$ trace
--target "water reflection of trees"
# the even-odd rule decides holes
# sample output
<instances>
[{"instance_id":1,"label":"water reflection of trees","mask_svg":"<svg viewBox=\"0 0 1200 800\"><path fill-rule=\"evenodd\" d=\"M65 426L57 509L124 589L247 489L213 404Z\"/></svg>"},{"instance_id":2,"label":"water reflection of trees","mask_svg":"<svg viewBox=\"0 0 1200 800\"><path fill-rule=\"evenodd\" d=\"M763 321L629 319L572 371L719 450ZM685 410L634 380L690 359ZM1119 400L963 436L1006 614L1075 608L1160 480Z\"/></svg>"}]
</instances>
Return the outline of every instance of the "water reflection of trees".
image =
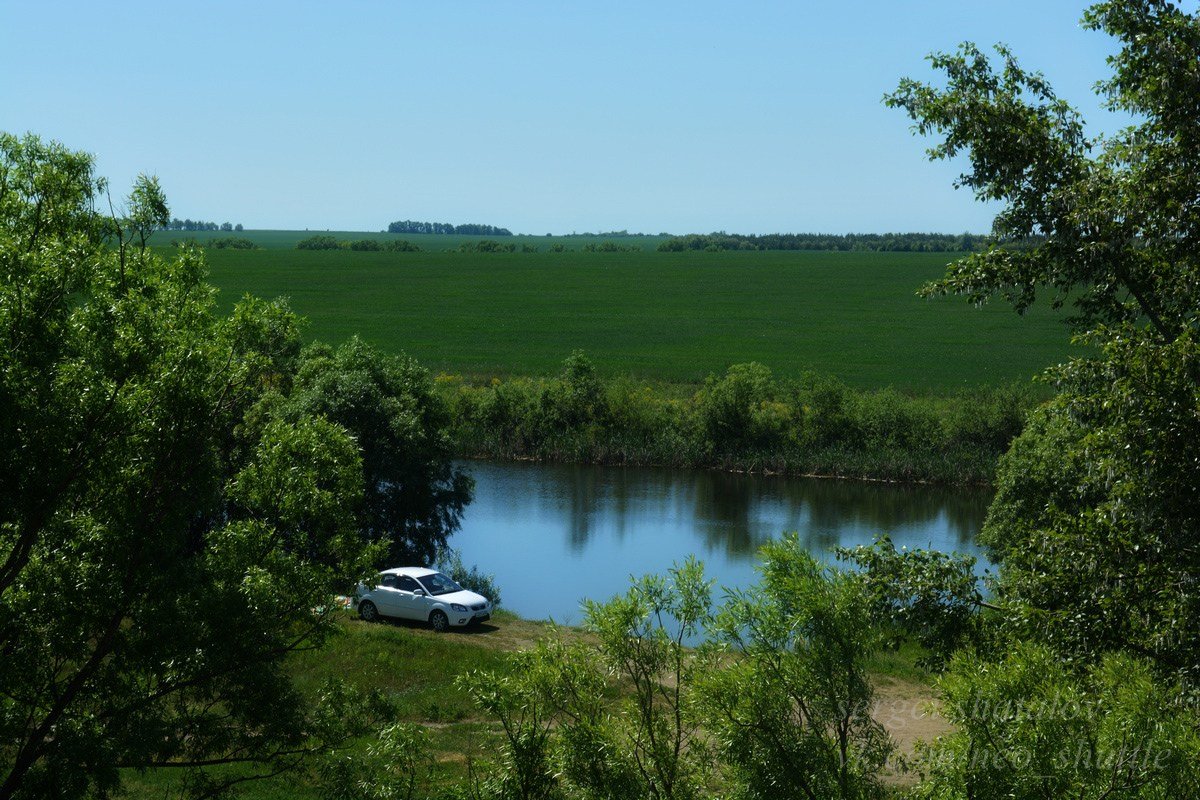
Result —
<instances>
[{"instance_id":1,"label":"water reflection of trees","mask_svg":"<svg viewBox=\"0 0 1200 800\"><path fill-rule=\"evenodd\" d=\"M988 493L977 490L920 485L915 486L832 480L803 479L787 483L785 489L791 502L804 504L811 509L811 524L814 528L831 531L852 527L890 534L902 527L928 525L942 516L957 545L970 546L979 529L990 498Z\"/></svg>"},{"instance_id":2,"label":"water reflection of trees","mask_svg":"<svg viewBox=\"0 0 1200 800\"><path fill-rule=\"evenodd\" d=\"M981 525L989 498L985 491L929 486L905 486L848 481L752 476L723 473L562 465L545 469L539 490L566 516L568 541L572 550L579 553L600 529L610 530L621 540L630 532L649 536L658 524L677 524L682 514L690 516L696 533L707 551L742 559L753 554L762 544L786 530L797 530L808 548L823 552L843 543L847 533L872 536L936 524L950 532L952 546L969 550Z\"/></svg>"}]
</instances>

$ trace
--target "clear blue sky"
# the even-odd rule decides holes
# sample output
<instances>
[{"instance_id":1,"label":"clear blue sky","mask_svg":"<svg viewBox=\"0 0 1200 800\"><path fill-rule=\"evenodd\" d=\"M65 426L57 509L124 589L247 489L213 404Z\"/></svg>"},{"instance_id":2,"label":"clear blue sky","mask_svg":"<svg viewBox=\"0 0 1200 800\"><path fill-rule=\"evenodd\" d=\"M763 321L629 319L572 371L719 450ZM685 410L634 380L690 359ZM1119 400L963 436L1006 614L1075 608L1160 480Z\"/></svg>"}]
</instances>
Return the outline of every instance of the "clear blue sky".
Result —
<instances>
[{"instance_id":1,"label":"clear blue sky","mask_svg":"<svg viewBox=\"0 0 1200 800\"><path fill-rule=\"evenodd\" d=\"M1041 69L1063 95L1108 129L1090 87L1106 74L1107 37L1078 27L1083 6L1059 0L972 0L828 2L486 2L469 0L406 2L109 3L0 0L0 130L36 133L97 154L99 169L122 194L138 171L159 175L175 215L262 228L377 230L396 219L489 223L528 233L610 230L692 232L986 231L993 211L950 185L960 168L928 162L903 113L884 108L879 99L903 76L930 77L923 56L966 40L1009 43L1026 66Z\"/></svg>"}]
</instances>

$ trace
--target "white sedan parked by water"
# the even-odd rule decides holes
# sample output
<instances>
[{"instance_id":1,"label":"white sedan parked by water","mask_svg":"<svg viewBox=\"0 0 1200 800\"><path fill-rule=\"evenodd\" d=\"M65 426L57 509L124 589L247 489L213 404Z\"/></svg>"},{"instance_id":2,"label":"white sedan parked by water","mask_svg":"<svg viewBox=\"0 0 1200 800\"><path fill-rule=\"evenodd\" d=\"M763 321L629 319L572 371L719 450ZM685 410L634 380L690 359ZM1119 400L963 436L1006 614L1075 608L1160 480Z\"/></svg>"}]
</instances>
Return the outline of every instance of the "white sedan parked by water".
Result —
<instances>
[{"instance_id":1,"label":"white sedan parked by water","mask_svg":"<svg viewBox=\"0 0 1200 800\"><path fill-rule=\"evenodd\" d=\"M434 630L441 632L452 626L463 626L488 620L492 609L490 600L482 595L464 589L446 575L425 567L403 567L385 570L380 573L376 586L372 589L359 583L354 600L361 618L373 622L382 616L428 622Z\"/></svg>"}]
</instances>

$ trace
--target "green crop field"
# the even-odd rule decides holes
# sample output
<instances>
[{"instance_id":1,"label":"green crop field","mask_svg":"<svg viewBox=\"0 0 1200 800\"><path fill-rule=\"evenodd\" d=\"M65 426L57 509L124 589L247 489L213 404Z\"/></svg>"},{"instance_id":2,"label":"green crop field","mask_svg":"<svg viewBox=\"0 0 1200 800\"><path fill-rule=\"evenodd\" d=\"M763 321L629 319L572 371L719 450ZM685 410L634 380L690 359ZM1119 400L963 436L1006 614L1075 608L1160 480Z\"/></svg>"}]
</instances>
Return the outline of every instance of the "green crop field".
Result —
<instances>
[{"instance_id":1,"label":"green crop field","mask_svg":"<svg viewBox=\"0 0 1200 800\"><path fill-rule=\"evenodd\" d=\"M568 237L513 237L513 242L564 242L570 252L487 254L444 252L461 240L481 237L407 236L429 252L386 253L289 249L305 232L250 232L266 249L252 251L208 250L211 274L226 307L243 294L289 297L295 310L309 319L307 337L336 342L355 334L390 351L407 351L432 369L475 376L554 373L573 349L585 350L602 372L670 382L695 382L736 362L760 361L785 378L810 370L835 375L860 388L890 386L917 392L936 392L1026 378L1069 355L1068 332L1056 314L1041 305L1022 318L1000 301L978 310L957 298L921 299L914 295L920 284L941 274L951 253L733 252L657 253L654 237L619 239L646 248L638 253L588 253ZM334 233L339 238L366 238L372 234Z\"/></svg>"}]
</instances>

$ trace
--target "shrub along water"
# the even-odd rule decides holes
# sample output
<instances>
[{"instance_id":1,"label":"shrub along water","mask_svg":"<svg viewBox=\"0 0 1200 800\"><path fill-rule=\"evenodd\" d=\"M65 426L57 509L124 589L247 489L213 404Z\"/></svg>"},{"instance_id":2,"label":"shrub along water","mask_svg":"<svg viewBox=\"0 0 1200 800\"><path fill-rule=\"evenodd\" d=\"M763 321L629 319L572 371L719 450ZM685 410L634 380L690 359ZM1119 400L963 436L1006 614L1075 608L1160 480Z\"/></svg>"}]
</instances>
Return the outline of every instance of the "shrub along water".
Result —
<instances>
[{"instance_id":1,"label":"shrub along water","mask_svg":"<svg viewBox=\"0 0 1200 800\"><path fill-rule=\"evenodd\" d=\"M867 391L854 389L829 376L807 375L797 380L778 380L761 363L737 364L721 376L712 375L692 394L627 378L602 379L584 354L577 351L566 360L561 374L550 379L514 378L479 386L453 376L441 376L437 383L454 412L457 449L461 456L632 465L715 468L733 471L823 475L867 479L953 483L990 483L997 459L1020 429L1036 398L1032 385L1013 385L935 397L912 397L890 389Z\"/></svg>"}]
</instances>

